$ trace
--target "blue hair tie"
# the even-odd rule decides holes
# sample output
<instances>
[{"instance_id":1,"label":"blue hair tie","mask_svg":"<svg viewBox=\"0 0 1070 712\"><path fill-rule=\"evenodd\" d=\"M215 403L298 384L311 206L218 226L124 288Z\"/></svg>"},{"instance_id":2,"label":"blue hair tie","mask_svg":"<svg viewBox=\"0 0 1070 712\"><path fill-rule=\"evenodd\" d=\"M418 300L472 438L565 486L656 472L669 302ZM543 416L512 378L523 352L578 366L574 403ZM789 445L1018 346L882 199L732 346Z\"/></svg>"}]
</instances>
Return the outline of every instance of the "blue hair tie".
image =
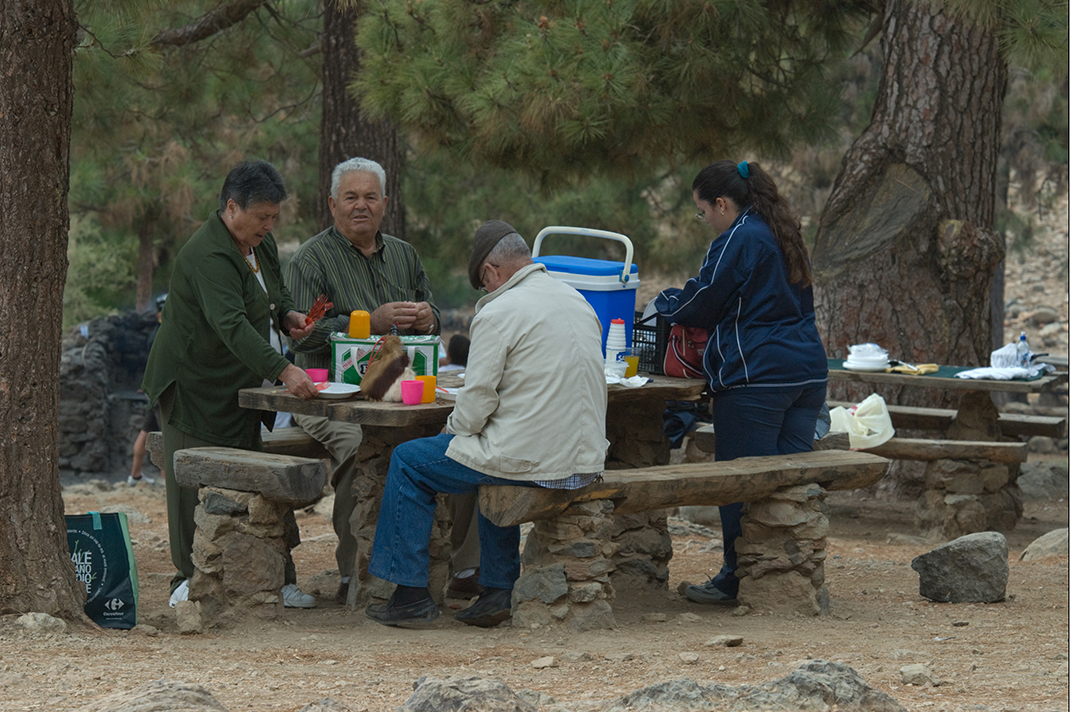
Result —
<instances>
[{"instance_id":1,"label":"blue hair tie","mask_svg":"<svg viewBox=\"0 0 1070 712\"><path fill-rule=\"evenodd\" d=\"M739 174L743 179L747 179L749 176L749 169L747 161L741 161L737 166L737 170Z\"/></svg>"}]
</instances>

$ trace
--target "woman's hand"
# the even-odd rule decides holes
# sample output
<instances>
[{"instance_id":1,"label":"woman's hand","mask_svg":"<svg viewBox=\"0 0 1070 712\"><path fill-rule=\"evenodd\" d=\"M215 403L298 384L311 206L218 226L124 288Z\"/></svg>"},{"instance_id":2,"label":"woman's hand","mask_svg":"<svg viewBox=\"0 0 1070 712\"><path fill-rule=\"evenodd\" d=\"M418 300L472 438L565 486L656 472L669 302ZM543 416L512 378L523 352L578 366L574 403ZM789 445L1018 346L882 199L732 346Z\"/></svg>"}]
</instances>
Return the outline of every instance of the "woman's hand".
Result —
<instances>
[{"instance_id":1,"label":"woman's hand","mask_svg":"<svg viewBox=\"0 0 1070 712\"><path fill-rule=\"evenodd\" d=\"M306 325L306 315L295 311L289 311L284 319L283 325L287 330L290 338L296 340L300 340L310 335L315 325L315 321Z\"/></svg>"},{"instance_id":2,"label":"woman's hand","mask_svg":"<svg viewBox=\"0 0 1070 712\"><path fill-rule=\"evenodd\" d=\"M290 363L281 373L279 377L287 387L290 393L304 400L310 400L317 397L318 392L311 379L305 371Z\"/></svg>"}]
</instances>

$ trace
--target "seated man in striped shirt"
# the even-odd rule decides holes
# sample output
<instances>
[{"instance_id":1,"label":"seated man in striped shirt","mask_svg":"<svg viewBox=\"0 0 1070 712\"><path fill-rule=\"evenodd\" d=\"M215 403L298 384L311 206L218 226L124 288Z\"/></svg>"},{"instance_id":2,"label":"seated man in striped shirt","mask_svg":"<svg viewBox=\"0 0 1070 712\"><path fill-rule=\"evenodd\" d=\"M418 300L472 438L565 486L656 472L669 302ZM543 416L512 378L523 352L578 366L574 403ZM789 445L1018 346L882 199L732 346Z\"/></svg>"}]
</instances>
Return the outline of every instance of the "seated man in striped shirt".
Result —
<instances>
[{"instance_id":1,"label":"seated man in striped shirt","mask_svg":"<svg viewBox=\"0 0 1070 712\"><path fill-rule=\"evenodd\" d=\"M384 625L421 625L437 619L440 611L429 593L429 542L438 492L458 494L475 493L480 485L502 484L575 490L597 480L603 469L608 442L604 436L607 399L599 317L577 290L549 276L544 265L534 263L524 239L507 223L492 219L477 230L468 274L473 287L488 292L476 305L466 377L442 435L403 442L392 453L368 572L398 585L389 602L369 605L365 615ZM511 593L520 572L519 526L500 527L478 514L481 594L474 604L454 616L464 624L493 627L511 617Z\"/></svg>"},{"instance_id":2,"label":"seated man in striped shirt","mask_svg":"<svg viewBox=\"0 0 1070 712\"><path fill-rule=\"evenodd\" d=\"M371 334L387 334L394 323L402 334L438 334L440 314L433 302L429 281L415 249L408 243L380 231L388 202L385 171L377 162L362 158L351 158L334 168L328 202L335 224L302 244L291 261L287 283L295 303L307 310L320 295L325 295L334 305L307 338L290 344L300 368L327 368L331 357L329 335L333 332L348 332L350 312L357 309L371 313ZM358 502L353 492L356 455L363 435L360 425L329 421L325 418L294 414L297 425L325 446L332 456L335 499L332 520L339 541L335 555L343 581L335 599L345 604L357 553L357 542L349 522Z\"/></svg>"}]
</instances>

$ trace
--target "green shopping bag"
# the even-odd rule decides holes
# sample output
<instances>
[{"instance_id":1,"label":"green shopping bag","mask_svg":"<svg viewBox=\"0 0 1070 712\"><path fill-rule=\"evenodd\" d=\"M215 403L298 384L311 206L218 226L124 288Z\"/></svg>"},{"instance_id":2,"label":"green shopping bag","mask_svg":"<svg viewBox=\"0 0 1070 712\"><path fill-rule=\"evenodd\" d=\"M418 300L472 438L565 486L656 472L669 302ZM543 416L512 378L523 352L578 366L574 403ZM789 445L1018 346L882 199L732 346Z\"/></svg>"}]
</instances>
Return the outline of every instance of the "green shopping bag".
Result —
<instances>
[{"instance_id":1,"label":"green shopping bag","mask_svg":"<svg viewBox=\"0 0 1070 712\"><path fill-rule=\"evenodd\" d=\"M86 585L85 613L101 627L128 629L135 626L138 595L138 580L127 520L126 513L110 513L90 512L85 515L66 515L67 536L71 557L78 579Z\"/></svg>"}]
</instances>

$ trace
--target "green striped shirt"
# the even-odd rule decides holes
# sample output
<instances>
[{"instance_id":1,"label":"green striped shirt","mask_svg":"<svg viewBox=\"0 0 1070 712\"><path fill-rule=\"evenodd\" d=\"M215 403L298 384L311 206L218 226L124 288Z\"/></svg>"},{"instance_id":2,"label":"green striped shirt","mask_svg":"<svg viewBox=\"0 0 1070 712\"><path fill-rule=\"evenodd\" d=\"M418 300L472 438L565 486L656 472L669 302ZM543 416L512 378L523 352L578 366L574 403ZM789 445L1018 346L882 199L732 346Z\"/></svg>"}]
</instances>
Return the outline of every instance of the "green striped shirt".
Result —
<instances>
[{"instance_id":1,"label":"green striped shirt","mask_svg":"<svg viewBox=\"0 0 1070 712\"><path fill-rule=\"evenodd\" d=\"M298 311L307 314L317 297L323 294L334 304L309 336L298 342L290 340L290 349L296 353L296 365L302 368L327 368L330 360L329 333L345 330L348 316L354 310L363 310L370 313L383 304L398 301L429 302L437 324L441 324L439 311L433 301L429 281L413 246L392 236L376 233L376 251L368 258L333 226L308 240L295 253L288 270L288 287Z\"/></svg>"}]
</instances>

